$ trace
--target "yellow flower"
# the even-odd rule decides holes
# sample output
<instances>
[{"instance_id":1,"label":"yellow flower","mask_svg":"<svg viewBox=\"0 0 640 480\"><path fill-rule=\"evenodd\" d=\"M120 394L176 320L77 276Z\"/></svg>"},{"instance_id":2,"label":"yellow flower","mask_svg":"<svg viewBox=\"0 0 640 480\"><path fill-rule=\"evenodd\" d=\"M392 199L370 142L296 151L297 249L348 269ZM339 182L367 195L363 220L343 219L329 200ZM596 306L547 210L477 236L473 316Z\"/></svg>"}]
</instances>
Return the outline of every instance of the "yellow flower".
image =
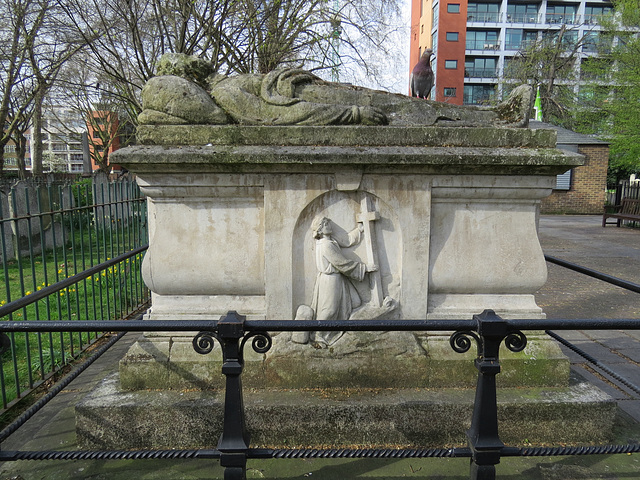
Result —
<instances>
[{"instance_id":1,"label":"yellow flower","mask_svg":"<svg viewBox=\"0 0 640 480\"><path fill-rule=\"evenodd\" d=\"M26 290L25 295L29 295L33 292L30 291L27 291Z\"/></svg>"},{"instance_id":2,"label":"yellow flower","mask_svg":"<svg viewBox=\"0 0 640 480\"><path fill-rule=\"evenodd\" d=\"M5 305L7 303L6 300L2 300L1 302L0 300L0 306Z\"/></svg>"}]
</instances>

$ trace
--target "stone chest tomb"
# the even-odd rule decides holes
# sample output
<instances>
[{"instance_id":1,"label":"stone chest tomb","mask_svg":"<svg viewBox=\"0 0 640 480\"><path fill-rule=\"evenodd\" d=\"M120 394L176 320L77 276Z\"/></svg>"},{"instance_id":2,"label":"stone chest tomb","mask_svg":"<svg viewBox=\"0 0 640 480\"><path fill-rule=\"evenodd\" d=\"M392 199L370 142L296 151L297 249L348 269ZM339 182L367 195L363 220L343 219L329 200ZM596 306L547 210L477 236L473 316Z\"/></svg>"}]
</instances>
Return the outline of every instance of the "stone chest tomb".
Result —
<instances>
[{"instance_id":1,"label":"stone chest tomb","mask_svg":"<svg viewBox=\"0 0 640 480\"><path fill-rule=\"evenodd\" d=\"M445 319L468 318L489 308L505 318L543 318L533 294L546 282L546 267L536 230L540 200L550 194L557 175L581 163L581 156L555 149L555 132L515 127L520 103L491 110L467 109L356 88L301 81L285 88L293 94L274 100L270 78L246 79L227 99L220 91L226 80L209 80L211 96L201 95L206 119L194 118L169 96L154 104L166 91L162 76L142 117L146 123L137 128L138 145L122 150L112 159L135 173L149 204L150 246L143 264L143 276L152 293L152 306L146 317L153 320L216 319L233 309L251 319ZM447 336L433 334L332 332L328 334L278 334L268 354L246 353L245 385L253 388L246 400L249 428L258 444L382 444L414 445L462 441L474 394L459 387L473 387L476 373L471 357L451 352ZM103 446L123 441L118 431L102 429L96 419L123 412L131 402L171 419L169 430L161 432L154 420L137 419L139 436L129 440L130 447L216 444L217 436L193 438L186 427L220 411L220 351L201 357L192 348L192 334L147 334L140 338L120 363L120 373L78 405L78 432L93 431L86 443ZM574 413L562 439L601 438L613 414L611 399L584 385L569 381L569 362L548 338L533 335L524 353L505 353L500 381L508 409L518 412L520 427L538 413L524 413L525 406L552 397ZM280 125L281 105L305 103L294 125ZM276 103L233 109L259 94ZM178 82L191 100L204 87ZM505 440L519 436L515 427L504 430ZM151 398L149 390L162 390L163 402ZM318 116L330 116L329 125L314 125ZM546 427L539 427L540 439L553 437ZM331 389L331 394L318 394L317 388ZM327 107L331 95L340 101ZM586 407L576 416L575 405ZM563 416L556 407L550 415Z\"/></svg>"}]
</instances>

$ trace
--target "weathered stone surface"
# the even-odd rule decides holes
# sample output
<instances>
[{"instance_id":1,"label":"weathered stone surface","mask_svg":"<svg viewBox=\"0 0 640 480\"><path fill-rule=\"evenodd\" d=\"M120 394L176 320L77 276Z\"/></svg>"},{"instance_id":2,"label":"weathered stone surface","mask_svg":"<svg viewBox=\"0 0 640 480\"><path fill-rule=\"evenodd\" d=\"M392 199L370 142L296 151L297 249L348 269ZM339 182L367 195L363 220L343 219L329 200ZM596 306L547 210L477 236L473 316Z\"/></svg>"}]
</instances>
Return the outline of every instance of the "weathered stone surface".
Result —
<instances>
[{"instance_id":1,"label":"weathered stone surface","mask_svg":"<svg viewBox=\"0 0 640 480\"><path fill-rule=\"evenodd\" d=\"M374 296L368 278L350 278L349 298L376 309L375 298L391 298L396 304L393 319L469 318L490 308L506 318L543 318L533 295L546 281L546 268L536 231L538 205L554 186L555 175L583 162L581 157L555 149L553 135L524 129L416 127L239 127L198 125L177 127L147 126L140 128L141 145L120 151L114 159L136 173L140 186L149 199L150 245L143 264L143 276L152 291L153 305L146 318L161 320L216 319L233 309L253 319L291 320L300 305L311 305L317 276L336 273L318 270L315 240L311 227L316 218L331 218L335 239L346 262L361 266L371 257L368 246L376 246L380 291ZM352 444L416 444L452 442L470 416L472 390L448 388L475 386L474 350L466 355L453 354L445 336L404 333L348 333L327 349L292 343L289 334L279 334L270 352L260 356L245 348L244 386L257 390L246 397L251 429L257 442L311 443ZM148 335L119 365L123 388L130 389L184 389L181 399L163 390L164 407L172 409L170 423L180 423L179 413L193 409L188 425L221 407L216 395L222 384L219 351L203 357L192 351L190 335ZM533 338L522 354L504 353L499 385L522 387L515 404L531 397L549 415L564 422L559 437L572 430L576 412L547 405L546 398L565 406L567 397L580 397L567 387L569 362L549 339ZM581 396L603 433L610 427L610 403ZM369 242L341 242L339 237L361 229L364 205L372 206ZM137 446L154 433L152 424L141 427ZM426 403L415 395L430 387L444 388L429 392ZM89 430L90 414L81 412L81 428ZM365 91L370 106L383 98ZM216 439L199 437L199 446L214 444ZM97 443L112 432L95 430ZM147 341L163 344L155 354ZM139 406L148 400L124 396ZM158 444L172 444L163 433ZM318 427L326 430L326 436L316 436ZM348 388L347 393L330 390L336 387ZM111 398L117 411L119 395ZM526 419L529 410L515 414Z\"/></svg>"},{"instance_id":2,"label":"weathered stone surface","mask_svg":"<svg viewBox=\"0 0 640 480\"><path fill-rule=\"evenodd\" d=\"M348 85L326 82L309 72L300 69L280 68L266 74L246 74L227 76L213 72L213 67L197 57L174 53L161 58L158 70L159 77L152 78L149 83L154 82L153 90L156 97L153 106L143 94L143 112L138 121L144 124L152 120L156 123L174 124L191 123L235 123L249 125L383 125L389 123L401 125L434 125L479 126L491 124L522 127L527 125L532 97L530 85L523 85L515 89L504 103L495 108L489 107L484 108L446 104ZM185 81L206 89L213 99L228 115L226 119L212 117L212 121L202 122L193 119L195 106L187 101L182 104L178 102L171 106L171 116L164 118L154 114L148 115L147 110L165 112L167 108L163 102L172 98L176 89L189 91L184 85L176 86L180 77Z\"/></svg>"},{"instance_id":3,"label":"weathered stone surface","mask_svg":"<svg viewBox=\"0 0 640 480\"><path fill-rule=\"evenodd\" d=\"M356 389L272 390L246 391L244 403L247 415L247 427L252 435L252 446L352 447L356 446L377 447L393 446L422 447L465 444L465 432L470 423L474 394L472 389ZM76 430L79 442L84 448L172 448L215 447L221 432L224 393L212 391L150 391L124 392L119 390L117 376L108 378L76 407ZM587 384L576 382L566 388L522 389L500 389L498 393L498 414L501 438L506 444L519 445L525 443L604 443L610 440L616 405L610 397Z\"/></svg>"},{"instance_id":4,"label":"weathered stone surface","mask_svg":"<svg viewBox=\"0 0 640 480\"><path fill-rule=\"evenodd\" d=\"M291 341L291 333L286 332L275 336L272 349L265 354L257 354L248 345L245 349L245 368L243 374L243 384L249 388L276 388L299 389L330 388L473 388L477 380L477 371L473 362L476 355L475 345L465 354L456 353L451 348L448 336L406 332L348 332L330 347L319 344L299 344ZM171 344L142 337L119 363L120 385L125 390L156 389L215 389L224 387L224 379L221 373L222 361L220 349L216 346L209 355L196 354L189 337L172 338ZM496 383L502 387L559 387L568 385L570 364L555 342L542 336L532 336L523 352L513 353L503 347L500 352L502 369Z\"/></svg>"},{"instance_id":5,"label":"weathered stone surface","mask_svg":"<svg viewBox=\"0 0 640 480\"><path fill-rule=\"evenodd\" d=\"M142 90L142 99L146 109L139 115L139 121L147 125L164 124L172 124L176 125L192 123L199 124L224 123L228 122L228 117L213 101L206 91L194 83L176 76L161 76L150 79Z\"/></svg>"},{"instance_id":6,"label":"weathered stone surface","mask_svg":"<svg viewBox=\"0 0 640 480\"><path fill-rule=\"evenodd\" d=\"M430 147L436 146L472 147L554 148L556 144L556 132L552 130L484 127L462 127L450 128L410 125L399 127L387 126L383 127L357 126L254 126L232 125L139 125L135 136L139 144L176 146L219 145L327 146L337 145L348 146L407 146Z\"/></svg>"}]
</instances>

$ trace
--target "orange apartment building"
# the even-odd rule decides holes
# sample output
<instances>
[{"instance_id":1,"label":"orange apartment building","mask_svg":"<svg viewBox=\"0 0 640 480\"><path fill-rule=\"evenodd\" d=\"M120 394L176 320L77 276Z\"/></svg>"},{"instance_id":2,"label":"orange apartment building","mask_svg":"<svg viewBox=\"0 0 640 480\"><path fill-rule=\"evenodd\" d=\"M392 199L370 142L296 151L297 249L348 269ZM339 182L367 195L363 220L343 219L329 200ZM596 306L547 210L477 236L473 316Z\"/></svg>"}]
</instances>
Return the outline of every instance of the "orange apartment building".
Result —
<instances>
[{"instance_id":1,"label":"orange apartment building","mask_svg":"<svg viewBox=\"0 0 640 480\"><path fill-rule=\"evenodd\" d=\"M437 101L458 104L480 105L496 97L500 98L510 87L502 80L505 67L513 56L543 35L554 34L564 25L568 28L564 38L586 39L581 48L575 65L576 73L580 75L580 66L587 59L597 55L600 31L599 18L612 12L611 2L600 0L441 0L412 0L412 11L410 49L410 70L416 63L425 48L433 48L432 68L435 74L435 84L430 98ZM577 94L580 87L578 82L575 86Z\"/></svg>"},{"instance_id":2,"label":"orange apartment building","mask_svg":"<svg viewBox=\"0 0 640 480\"><path fill-rule=\"evenodd\" d=\"M90 111L91 118L88 119L87 124L88 143L91 162L91 167L94 172L100 167L95 162L96 157L101 158L106 155L107 157L120 148L119 123L119 119L116 112L108 111ZM117 171L122 170L120 166L111 164L110 166L112 171Z\"/></svg>"}]
</instances>

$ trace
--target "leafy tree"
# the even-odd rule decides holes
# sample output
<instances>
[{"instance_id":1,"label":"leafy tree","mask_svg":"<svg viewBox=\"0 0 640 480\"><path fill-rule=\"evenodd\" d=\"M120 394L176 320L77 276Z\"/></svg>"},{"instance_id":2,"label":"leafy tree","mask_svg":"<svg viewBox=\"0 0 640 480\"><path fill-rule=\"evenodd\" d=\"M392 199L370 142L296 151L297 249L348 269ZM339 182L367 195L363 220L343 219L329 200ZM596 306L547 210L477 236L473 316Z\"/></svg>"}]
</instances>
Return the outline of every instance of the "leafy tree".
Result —
<instances>
[{"instance_id":1,"label":"leafy tree","mask_svg":"<svg viewBox=\"0 0 640 480\"><path fill-rule=\"evenodd\" d=\"M640 173L640 38L632 33L640 28L640 5L637 0L620 0L615 3L616 15L613 20L607 23L611 36L617 39L610 53L610 66L601 66L599 75L609 75L615 88L601 104L601 117L607 119L602 128L611 141L610 154L610 180L613 184L632 173Z\"/></svg>"},{"instance_id":2,"label":"leafy tree","mask_svg":"<svg viewBox=\"0 0 640 480\"><path fill-rule=\"evenodd\" d=\"M4 147L20 123L30 116L32 123L32 173L37 174L42 173L42 141L41 137L42 105L48 91L53 85L62 66L86 45L83 39L78 37L74 28L65 22L58 0L9 0L0 7L0 11L7 20L0 29L0 78L2 86L2 100L0 104L0 123L5 127L0 139L0 175L4 166L3 153ZM16 97L20 100L20 104L15 103Z\"/></svg>"},{"instance_id":3,"label":"leafy tree","mask_svg":"<svg viewBox=\"0 0 640 480\"><path fill-rule=\"evenodd\" d=\"M579 38L576 32L563 24L559 30L549 30L544 32L511 60L505 70L505 78L514 83L527 83L533 86L534 95L537 86L541 101L543 121L565 126L569 126L573 117L572 113L575 106L575 95L573 86L576 82L576 63L579 51L586 40L584 36Z\"/></svg>"}]
</instances>

